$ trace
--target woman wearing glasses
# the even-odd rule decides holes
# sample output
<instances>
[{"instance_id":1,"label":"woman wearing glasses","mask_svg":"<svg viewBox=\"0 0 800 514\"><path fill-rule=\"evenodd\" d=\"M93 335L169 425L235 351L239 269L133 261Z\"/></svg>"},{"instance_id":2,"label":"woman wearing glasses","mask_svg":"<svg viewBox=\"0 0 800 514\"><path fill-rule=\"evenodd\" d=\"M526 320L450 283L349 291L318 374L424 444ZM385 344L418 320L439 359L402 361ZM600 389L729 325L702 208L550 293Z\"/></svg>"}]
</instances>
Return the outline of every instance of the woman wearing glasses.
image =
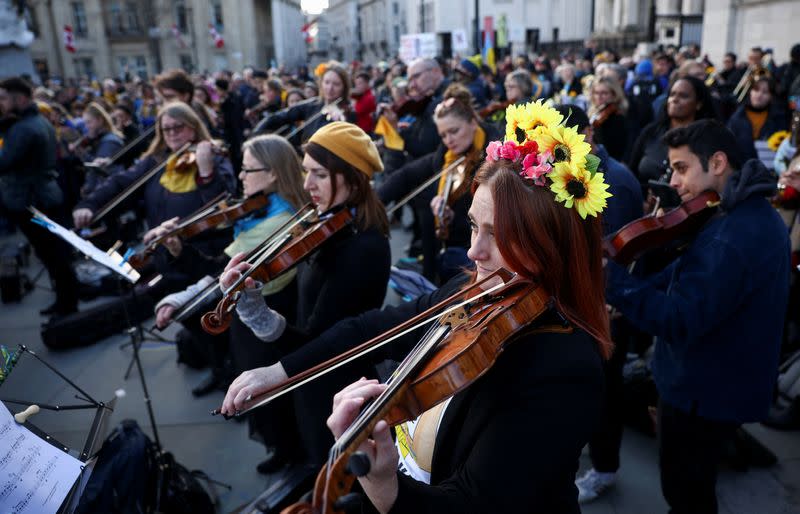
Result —
<instances>
[{"instance_id":1,"label":"woman wearing glasses","mask_svg":"<svg viewBox=\"0 0 800 514\"><path fill-rule=\"evenodd\" d=\"M271 300L258 293L257 284L249 277L245 282L245 293L236 306L239 317L266 346L272 346L282 355L295 350L302 351L303 345L342 319L381 307L384 300L390 267L390 250L388 238L388 222L385 211L369 182L373 173L384 170L377 149L367 134L356 125L344 122L333 122L321 128L313 135L304 149L303 167L306 173L304 187L321 218L342 208L349 209L353 217L351 226L337 233L296 267L298 292L295 322L285 316ZM279 423L287 436L292 435L301 439L297 444L278 446L274 458L259 464L259 471L266 472L276 469L287 461L293 462L308 461L319 465L326 457L332 438L324 423L330 411L329 391L338 389L371 371L363 363L355 362L292 394L295 415L289 422L283 420ZM243 254L237 254L230 262L220 281L222 289L228 288L250 266L243 260ZM232 385L247 381L252 372L248 371L239 376ZM260 363L251 362L247 369L259 368Z\"/></svg>"},{"instance_id":2,"label":"woman wearing glasses","mask_svg":"<svg viewBox=\"0 0 800 514\"><path fill-rule=\"evenodd\" d=\"M307 203L309 197L303 188L302 169L295 150L285 139L274 135L264 135L249 140L242 146L243 164L239 177L242 183L244 196L248 198L262 193L267 195L268 204L234 223L234 239L221 254L210 255L182 242L179 237L168 237L163 244L175 259L173 267L190 271L195 276L203 276L198 282L181 291L165 296L155 307L157 328L164 328L173 318L173 314L212 282L232 256L242 252L249 252L285 224L300 207ZM229 332L214 336L205 333L200 326L199 317L212 306L207 305L181 322L200 345L211 368L211 374L192 391L195 396L200 396L226 385L225 355L228 347L234 372L238 374L255 366L269 365L277 361L280 356L275 346L265 344L235 317ZM274 448L293 444L293 440L281 434L282 427L275 423L275 419L283 419L292 413L290 400L286 398L267 409L248 418L251 436L266 445L268 454L274 454ZM285 274L261 288L260 293L270 305L287 319L294 323L297 299L296 269ZM159 237L176 226L177 219L170 219L154 230L154 236Z\"/></svg>"},{"instance_id":3,"label":"woman wearing glasses","mask_svg":"<svg viewBox=\"0 0 800 514\"><path fill-rule=\"evenodd\" d=\"M150 146L136 163L126 171L114 174L104 181L87 197L81 201L73 212L73 219L76 229L90 225L93 215L121 192L149 171L168 158L166 166L132 195L143 201L146 222L149 227L156 227L164 221L176 217L183 217L193 212L223 192L235 193L235 179L229 158L214 152L209 133L191 107L181 102L174 102L165 105L159 112L156 122L156 134ZM196 163L184 169L175 166L177 159L169 156L188 143L192 145L189 151L196 153Z\"/></svg>"}]
</instances>

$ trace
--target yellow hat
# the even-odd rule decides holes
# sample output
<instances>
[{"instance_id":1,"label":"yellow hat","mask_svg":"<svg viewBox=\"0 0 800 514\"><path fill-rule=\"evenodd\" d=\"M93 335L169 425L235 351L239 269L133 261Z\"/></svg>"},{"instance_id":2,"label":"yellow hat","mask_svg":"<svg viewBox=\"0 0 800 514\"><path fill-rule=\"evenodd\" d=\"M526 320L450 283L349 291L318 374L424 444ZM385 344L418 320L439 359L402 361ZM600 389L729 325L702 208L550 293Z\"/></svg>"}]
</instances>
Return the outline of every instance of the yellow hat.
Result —
<instances>
[{"instance_id":1,"label":"yellow hat","mask_svg":"<svg viewBox=\"0 0 800 514\"><path fill-rule=\"evenodd\" d=\"M308 143L315 143L323 147L371 178L373 173L384 169L376 146L366 133L358 126L350 123L338 121L327 124L316 131L308 141Z\"/></svg>"}]
</instances>

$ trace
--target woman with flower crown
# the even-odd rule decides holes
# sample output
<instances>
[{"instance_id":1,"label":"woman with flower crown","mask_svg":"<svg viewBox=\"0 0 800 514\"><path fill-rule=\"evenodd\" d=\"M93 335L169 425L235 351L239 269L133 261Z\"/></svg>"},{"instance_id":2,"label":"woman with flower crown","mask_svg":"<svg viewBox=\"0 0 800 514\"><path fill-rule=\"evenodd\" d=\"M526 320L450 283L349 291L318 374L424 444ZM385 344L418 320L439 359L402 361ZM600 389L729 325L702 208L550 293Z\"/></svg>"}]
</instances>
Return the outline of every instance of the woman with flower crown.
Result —
<instances>
[{"instance_id":1,"label":"woman with flower crown","mask_svg":"<svg viewBox=\"0 0 800 514\"><path fill-rule=\"evenodd\" d=\"M471 232L470 259L476 263L476 272L459 275L434 292L409 303L341 321L306 346L272 366L255 370L257 378L228 393L222 411L229 414L247 407L247 399L406 320L502 268L535 282L556 298L554 305L507 345L492 368L467 387L413 421L392 428L380 420L360 449L370 460L369 472L357 480L373 509L380 513L507 512L580 513L574 481L579 456L598 422L602 403L603 375L601 363L611 352L602 267L600 214L609 196L597 163L574 128L566 127L558 113L538 103L513 112L506 141L490 143L488 152L471 185L472 203L469 209ZM335 395L328 426L338 439L368 401L387 388L375 380L360 379ZM400 361L422 335L417 331L392 342L389 356ZM486 288L496 285L496 277L480 286Z\"/></svg>"},{"instance_id":2,"label":"woman with flower crown","mask_svg":"<svg viewBox=\"0 0 800 514\"><path fill-rule=\"evenodd\" d=\"M473 108L471 93L461 84L452 84L445 91L442 102L436 107L433 117L442 142L433 153L421 157L392 172L378 191L379 198L386 204L400 200L430 177L464 157L463 165L453 170L455 178L442 218L437 220L437 214L442 212L440 204L444 195L446 177L442 176L438 183L433 185L412 200L421 239L423 259L423 274L431 280L444 282L470 263L465 255L469 245L470 231L467 213L469 206L469 187L471 179L483 159L487 143L498 136L493 126L482 123ZM443 224L447 229L437 231L438 224Z\"/></svg>"}]
</instances>

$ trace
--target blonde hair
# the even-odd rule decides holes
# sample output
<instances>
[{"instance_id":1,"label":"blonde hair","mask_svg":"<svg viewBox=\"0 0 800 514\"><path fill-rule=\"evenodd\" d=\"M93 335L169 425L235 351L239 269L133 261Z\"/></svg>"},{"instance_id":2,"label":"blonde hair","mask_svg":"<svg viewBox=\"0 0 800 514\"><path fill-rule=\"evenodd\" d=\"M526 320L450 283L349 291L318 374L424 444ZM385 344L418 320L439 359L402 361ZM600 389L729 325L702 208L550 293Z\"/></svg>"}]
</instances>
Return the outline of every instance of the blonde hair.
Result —
<instances>
[{"instance_id":1,"label":"blonde hair","mask_svg":"<svg viewBox=\"0 0 800 514\"><path fill-rule=\"evenodd\" d=\"M110 116L106 110L97 102L91 102L85 109L83 115L88 114L94 118L100 120L106 131L113 134L121 139L124 139L123 135L116 129Z\"/></svg>"},{"instance_id":2,"label":"blonde hair","mask_svg":"<svg viewBox=\"0 0 800 514\"><path fill-rule=\"evenodd\" d=\"M591 117L592 116L597 113L601 106L602 105L595 105L591 98L591 94L598 85L602 85L608 88L611 92L614 98L611 102L616 104L618 113L624 115L627 113L628 107L628 101L618 81L612 79L609 77L604 76L600 77L597 77L593 80L589 89L590 97L590 106L587 114Z\"/></svg>"},{"instance_id":3,"label":"blonde hair","mask_svg":"<svg viewBox=\"0 0 800 514\"><path fill-rule=\"evenodd\" d=\"M247 151L266 168L275 173L276 181L276 192L297 210L310 200L303 186L303 173L300 161L296 151L286 139L280 136L270 134L257 136L245 142L242 148L242 154Z\"/></svg>"},{"instance_id":4,"label":"blonde hair","mask_svg":"<svg viewBox=\"0 0 800 514\"><path fill-rule=\"evenodd\" d=\"M195 143L206 140L211 140L211 137L206 127L195 112L191 106L179 101L175 101L166 104L159 110L155 125L155 137L146 151L141 156L146 157L165 151L167 148L163 135L161 126L162 118L166 115L192 128L195 132Z\"/></svg>"}]
</instances>

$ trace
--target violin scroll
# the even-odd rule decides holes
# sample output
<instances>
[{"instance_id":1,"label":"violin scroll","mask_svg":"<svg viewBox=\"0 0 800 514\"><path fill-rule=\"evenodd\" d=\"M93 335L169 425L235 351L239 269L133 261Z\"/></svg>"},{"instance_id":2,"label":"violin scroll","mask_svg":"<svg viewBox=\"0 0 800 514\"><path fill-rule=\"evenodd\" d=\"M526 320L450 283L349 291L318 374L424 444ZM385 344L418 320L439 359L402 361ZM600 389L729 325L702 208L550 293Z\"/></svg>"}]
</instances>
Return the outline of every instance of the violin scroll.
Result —
<instances>
[{"instance_id":1,"label":"violin scroll","mask_svg":"<svg viewBox=\"0 0 800 514\"><path fill-rule=\"evenodd\" d=\"M231 295L225 295L214 310L206 313L201 318L201 325L206 332L213 335L218 335L226 331L229 327L233 318L233 312L241 295L241 291L238 291Z\"/></svg>"}]
</instances>

